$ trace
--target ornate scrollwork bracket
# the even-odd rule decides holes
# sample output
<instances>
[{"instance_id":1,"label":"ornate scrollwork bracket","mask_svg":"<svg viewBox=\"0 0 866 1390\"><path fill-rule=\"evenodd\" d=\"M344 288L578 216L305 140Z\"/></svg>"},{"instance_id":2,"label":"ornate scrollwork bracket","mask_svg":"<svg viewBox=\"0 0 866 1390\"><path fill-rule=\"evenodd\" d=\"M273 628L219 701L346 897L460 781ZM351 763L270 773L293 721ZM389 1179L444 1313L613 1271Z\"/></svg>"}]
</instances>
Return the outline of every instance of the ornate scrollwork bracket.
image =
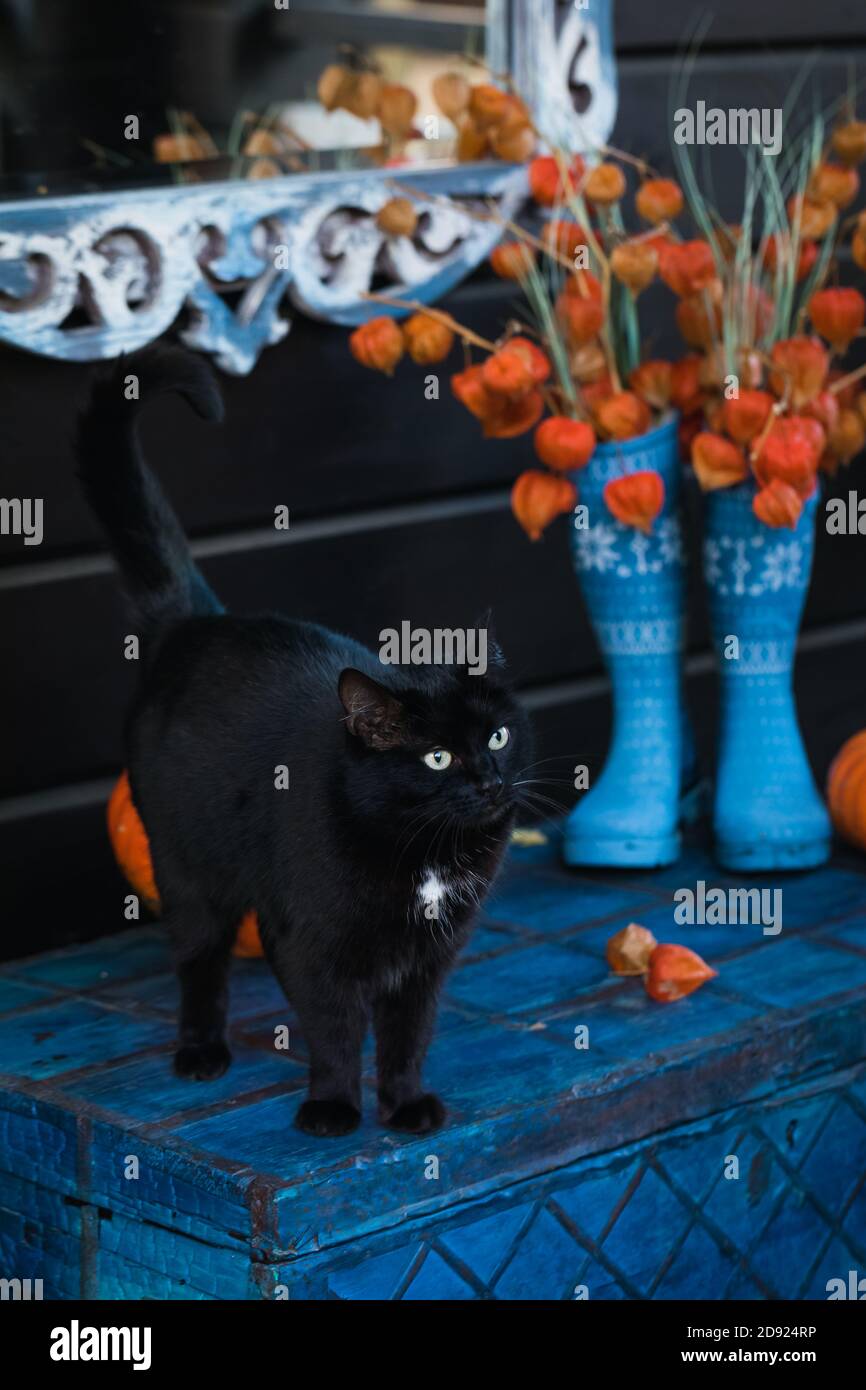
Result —
<instances>
[{"instance_id":1,"label":"ornate scrollwork bracket","mask_svg":"<svg viewBox=\"0 0 866 1390\"><path fill-rule=\"evenodd\" d=\"M376 225L376 214L395 190L377 175L296 175L270 180L10 204L4 209L0 226L0 340L49 356L71 360L106 358L146 345L179 320L181 338L191 346L210 352L226 372L248 373L263 348L282 339L290 326L280 309L285 298L307 314L345 324L359 323L372 312L362 295L375 284L391 293L430 302L448 291L490 252L500 232L497 221L470 216L469 207L491 199L507 218L514 214L526 190L523 170L500 166L469 166L412 175L420 219L414 236L387 237Z\"/></svg>"}]
</instances>

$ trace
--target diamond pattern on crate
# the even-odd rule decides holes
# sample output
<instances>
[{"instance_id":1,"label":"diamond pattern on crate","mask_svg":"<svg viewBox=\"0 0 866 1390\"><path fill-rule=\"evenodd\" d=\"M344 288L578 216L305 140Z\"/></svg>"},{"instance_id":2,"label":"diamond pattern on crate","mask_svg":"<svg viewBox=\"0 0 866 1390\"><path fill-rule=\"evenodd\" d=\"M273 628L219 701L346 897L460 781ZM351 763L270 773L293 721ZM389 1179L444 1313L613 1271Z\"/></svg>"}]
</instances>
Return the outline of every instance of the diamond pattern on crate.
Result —
<instances>
[{"instance_id":1,"label":"diamond pattern on crate","mask_svg":"<svg viewBox=\"0 0 866 1390\"><path fill-rule=\"evenodd\" d=\"M539 1201L521 1203L445 1229L430 1230L410 1244L331 1276L328 1289L338 1298L548 1300L781 1298L825 1299L827 1280L866 1267L866 1121L843 1094L834 1104L821 1094L791 1108L684 1142L682 1138L645 1145L632 1161L621 1161L617 1171L594 1168L573 1180L547 1179ZM733 1155L740 1160L740 1177L725 1178L725 1163Z\"/></svg>"}]
</instances>

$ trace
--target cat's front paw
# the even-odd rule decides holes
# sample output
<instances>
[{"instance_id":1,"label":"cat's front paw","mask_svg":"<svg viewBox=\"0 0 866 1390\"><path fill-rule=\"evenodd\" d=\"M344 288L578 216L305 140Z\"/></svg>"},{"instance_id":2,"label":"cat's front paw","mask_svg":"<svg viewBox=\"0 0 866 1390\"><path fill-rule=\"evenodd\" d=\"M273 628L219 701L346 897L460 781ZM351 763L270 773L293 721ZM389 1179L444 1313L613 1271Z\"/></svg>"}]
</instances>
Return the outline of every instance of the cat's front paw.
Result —
<instances>
[{"instance_id":1,"label":"cat's front paw","mask_svg":"<svg viewBox=\"0 0 866 1390\"><path fill-rule=\"evenodd\" d=\"M326 1100L308 1099L299 1108L295 1117L295 1125L303 1131L312 1135L334 1137L348 1134L356 1129L361 1119L361 1114L353 1105L340 1100Z\"/></svg>"},{"instance_id":2,"label":"cat's front paw","mask_svg":"<svg viewBox=\"0 0 866 1390\"><path fill-rule=\"evenodd\" d=\"M382 1121L387 1127L415 1134L422 1134L431 1132L441 1127L445 1120L447 1112L439 1097L433 1093L426 1093L402 1104L389 1114L382 1115Z\"/></svg>"},{"instance_id":3,"label":"cat's front paw","mask_svg":"<svg viewBox=\"0 0 866 1390\"><path fill-rule=\"evenodd\" d=\"M213 1080L224 1074L231 1062L231 1054L227 1045L223 1040L184 1044L176 1050L174 1057L174 1072L178 1077L199 1080Z\"/></svg>"}]
</instances>

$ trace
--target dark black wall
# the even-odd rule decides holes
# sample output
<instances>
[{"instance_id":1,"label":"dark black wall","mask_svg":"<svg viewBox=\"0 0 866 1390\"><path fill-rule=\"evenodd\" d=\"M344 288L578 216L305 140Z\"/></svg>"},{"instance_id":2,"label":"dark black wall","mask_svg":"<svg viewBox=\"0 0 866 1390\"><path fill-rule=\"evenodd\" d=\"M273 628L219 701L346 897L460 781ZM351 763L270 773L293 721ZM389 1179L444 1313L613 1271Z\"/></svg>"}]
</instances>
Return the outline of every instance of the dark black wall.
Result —
<instances>
[{"instance_id":1,"label":"dark black wall","mask_svg":"<svg viewBox=\"0 0 866 1390\"><path fill-rule=\"evenodd\" d=\"M605 751L608 715L600 662L571 571L564 523L531 546L510 517L509 484L531 460L530 438L486 443L448 390L445 370L440 401L425 401L422 371L403 365L392 382L357 367L349 356L345 331L297 318L285 343L265 352L249 378L223 378L228 423L218 432L193 421L180 403L155 406L143 430L149 451L191 535L204 546L204 572L230 607L241 610L272 607L342 628L367 641L404 618L425 626L470 624L490 605L517 680L535 710L542 758L558 754L553 776L584 760L597 767ZM122 890L103 832L106 787L122 764L121 723L136 671L123 657L124 619L109 566L75 483L70 439L90 369L0 350L0 495L45 498L45 542L37 549L0 536L0 629L3 657L0 685L0 899L4 908L0 955L21 954L121 925ZM695 64L692 93L715 105L776 104L817 41L815 74L829 95L839 90L853 61L866 74L861 0L821 5L737 3L724 4ZM827 536L821 528L798 681L807 743L820 776L840 742L866 721L866 539ZM620 114L614 141L670 171L668 81L695 5L617 0ZM712 758L713 703L699 575L693 571L690 693L705 755ZM489 337L509 313L513 292L482 269L444 306ZM730 151L717 176L735 214L740 157ZM283 543L274 545L273 508L289 505L293 527ZM835 491L866 485L863 462L836 480ZM694 532L699 530L700 499L690 498Z\"/></svg>"}]
</instances>

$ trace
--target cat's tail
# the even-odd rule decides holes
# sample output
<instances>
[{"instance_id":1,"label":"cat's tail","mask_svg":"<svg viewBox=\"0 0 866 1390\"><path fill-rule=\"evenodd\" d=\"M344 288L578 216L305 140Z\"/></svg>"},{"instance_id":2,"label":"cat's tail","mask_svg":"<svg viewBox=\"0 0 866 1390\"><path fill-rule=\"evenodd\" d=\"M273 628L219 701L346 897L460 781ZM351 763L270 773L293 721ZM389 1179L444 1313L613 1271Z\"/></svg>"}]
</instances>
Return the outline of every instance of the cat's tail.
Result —
<instances>
[{"instance_id":1,"label":"cat's tail","mask_svg":"<svg viewBox=\"0 0 866 1390\"><path fill-rule=\"evenodd\" d=\"M223 612L222 606L196 567L183 528L156 478L147 465L138 438L138 419L142 410L159 394L179 392L203 419L218 422L224 417L222 400L211 368L201 359L179 348L159 346L130 357L120 357L95 379L90 400L79 421L77 437L78 471L84 493L106 534L141 636L153 636L187 616Z\"/></svg>"}]
</instances>

